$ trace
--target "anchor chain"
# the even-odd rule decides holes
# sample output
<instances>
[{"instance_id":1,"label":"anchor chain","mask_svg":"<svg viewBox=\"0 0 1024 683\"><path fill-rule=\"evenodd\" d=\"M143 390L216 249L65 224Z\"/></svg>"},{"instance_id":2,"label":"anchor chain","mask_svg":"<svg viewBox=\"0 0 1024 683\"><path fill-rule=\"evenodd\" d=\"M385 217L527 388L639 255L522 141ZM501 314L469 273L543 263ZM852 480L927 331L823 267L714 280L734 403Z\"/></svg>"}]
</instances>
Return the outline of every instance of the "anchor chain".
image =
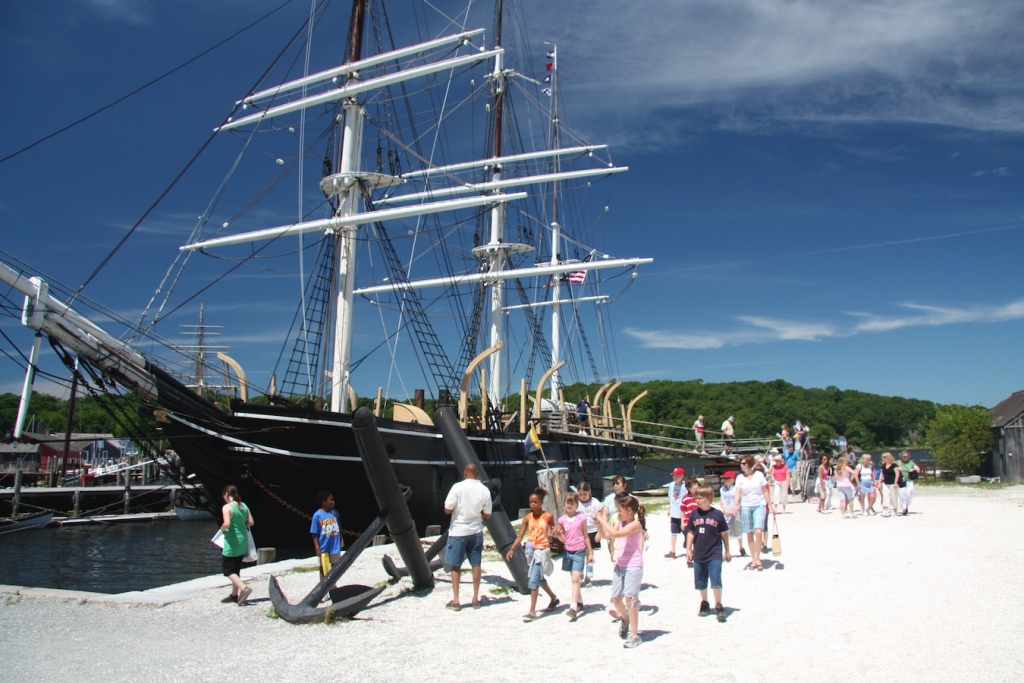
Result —
<instances>
[{"instance_id":1,"label":"anchor chain","mask_svg":"<svg viewBox=\"0 0 1024 683\"><path fill-rule=\"evenodd\" d=\"M283 499L272 491L250 472L248 478L254 483L269 497L281 505L281 506L307 520L311 520L312 517ZM341 529L341 534L353 537L359 537L362 533L345 529Z\"/></svg>"}]
</instances>

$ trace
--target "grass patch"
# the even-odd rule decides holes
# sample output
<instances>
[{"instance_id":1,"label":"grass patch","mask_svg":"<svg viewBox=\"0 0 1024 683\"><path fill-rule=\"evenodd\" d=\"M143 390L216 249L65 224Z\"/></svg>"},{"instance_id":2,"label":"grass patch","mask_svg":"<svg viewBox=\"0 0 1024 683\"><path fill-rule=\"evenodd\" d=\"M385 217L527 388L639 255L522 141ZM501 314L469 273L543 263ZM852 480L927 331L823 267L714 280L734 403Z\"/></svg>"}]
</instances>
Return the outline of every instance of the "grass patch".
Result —
<instances>
[{"instance_id":1,"label":"grass patch","mask_svg":"<svg viewBox=\"0 0 1024 683\"><path fill-rule=\"evenodd\" d=\"M502 583L489 588L489 592L493 595L508 595L518 593L518 590L515 584L507 583Z\"/></svg>"},{"instance_id":2,"label":"grass patch","mask_svg":"<svg viewBox=\"0 0 1024 683\"><path fill-rule=\"evenodd\" d=\"M319 572L320 568L319 566L314 566L310 567L296 567L292 569L292 573L302 573Z\"/></svg>"},{"instance_id":3,"label":"grass patch","mask_svg":"<svg viewBox=\"0 0 1024 683\"><path fill-rule=\"evenodd\" d=\"M503 561L501 554L495 550L487 550L482 553L482 560L489 562L499 562Z\"/></svg>"},{"instance_id":4,"label":"grass patch","mask_svg":"<svg viewBox=\"0 0 1024 683\"><path fill-rule=\"evenodd\" d=\"M281 618L274 607L272 605L268 610L266 616L271 619L279 619Z\"/></svg>"}]
</instances>

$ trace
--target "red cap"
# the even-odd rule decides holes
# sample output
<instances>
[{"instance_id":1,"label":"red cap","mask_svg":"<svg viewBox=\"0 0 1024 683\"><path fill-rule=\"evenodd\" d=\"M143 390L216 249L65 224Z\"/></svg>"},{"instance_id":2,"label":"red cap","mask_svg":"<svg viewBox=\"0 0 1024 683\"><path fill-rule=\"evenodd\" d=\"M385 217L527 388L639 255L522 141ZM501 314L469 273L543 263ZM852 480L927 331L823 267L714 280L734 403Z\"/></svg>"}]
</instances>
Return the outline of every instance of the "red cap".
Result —
<instances>
[{"instance_id":1,"label":"red cap","mask_svg":"<svg viewBox=\"0 0 1024 683\"><path fill-rule=\"evenodd\" d=\"M685 475L685 471L682 467L678 467L673 470L672 475L673 476L683 476Z\"/></svg>"},{"instance_id":2,"label":"red cap","mask_svg":"<svg viewBox=\"0 0 1024 683\"><path fill-rule=\"evenodd\" d=\"M734 479L736 478L736 474L735 472L730 470L731 471L726 471L722 474L722 478L724 479L728 479L730 478Z\"/></svg>"}]
</instances>

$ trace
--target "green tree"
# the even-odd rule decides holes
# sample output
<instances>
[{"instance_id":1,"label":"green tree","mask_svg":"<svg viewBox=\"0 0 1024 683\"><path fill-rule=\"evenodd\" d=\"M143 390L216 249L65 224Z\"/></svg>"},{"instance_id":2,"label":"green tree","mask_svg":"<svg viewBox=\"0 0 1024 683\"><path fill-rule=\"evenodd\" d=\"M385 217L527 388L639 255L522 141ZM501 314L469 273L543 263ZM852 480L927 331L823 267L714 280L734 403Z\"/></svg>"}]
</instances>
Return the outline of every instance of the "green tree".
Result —
<instances>
[{"instance_id":1,"label":"green tree","mask_svg":"<svg viewBox=\"0 0 1024 683\"><path fill-rule=\"evenodd\" d=\"M987 410L979 406L969 407L956 405L940 406L928 428L926 441L928 449L934 453L940 468L958 473L973 474L981 464L984 453L991 448L993 441L990 417Z\"/></svg>"}]
</instances>

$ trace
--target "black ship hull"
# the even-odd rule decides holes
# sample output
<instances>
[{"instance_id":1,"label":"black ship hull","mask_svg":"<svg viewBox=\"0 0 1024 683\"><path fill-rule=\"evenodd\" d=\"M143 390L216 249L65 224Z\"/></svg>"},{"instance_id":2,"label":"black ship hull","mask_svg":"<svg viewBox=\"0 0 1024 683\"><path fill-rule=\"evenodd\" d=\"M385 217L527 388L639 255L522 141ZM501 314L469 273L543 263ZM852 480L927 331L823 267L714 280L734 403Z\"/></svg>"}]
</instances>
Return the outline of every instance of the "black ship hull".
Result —
<instances>
[{"instance_id":1,"label":"black ship hull","mask_svg":"<svg viewBox=\"0 0 1024 683\"><path fill-rule=\"evenodd\" d=\"M200 479L211 501L221 502L221 490L228 484L235 484L255 517L253 533L258 545L290 549L311 548L308 517L318 508L316 493L327 488L334 494L347 537L362 531L379 512L354 439L350 415L280 406L236 404L231 412L193 415L171 412L160 415L164 432L190 472ZM460 477L438 429L432 426L378 419L378 427L400 483L413 489L409 507L420 533L429 525L447 527L448 519L442 508L447 492ZM513 433L496 436L470 436L471 443L489 475L500 480L502 504L511 512L526 506L529 492L537 486L536 471L546 466L539 452L526 456L522 435ZM618 474L632 475L635 466L634 451L628 444L579 436L544 441L544 454L550 467L568 467L572 481L588 480L600 496L602 477Z\"/></svg>"}]
</instances>

